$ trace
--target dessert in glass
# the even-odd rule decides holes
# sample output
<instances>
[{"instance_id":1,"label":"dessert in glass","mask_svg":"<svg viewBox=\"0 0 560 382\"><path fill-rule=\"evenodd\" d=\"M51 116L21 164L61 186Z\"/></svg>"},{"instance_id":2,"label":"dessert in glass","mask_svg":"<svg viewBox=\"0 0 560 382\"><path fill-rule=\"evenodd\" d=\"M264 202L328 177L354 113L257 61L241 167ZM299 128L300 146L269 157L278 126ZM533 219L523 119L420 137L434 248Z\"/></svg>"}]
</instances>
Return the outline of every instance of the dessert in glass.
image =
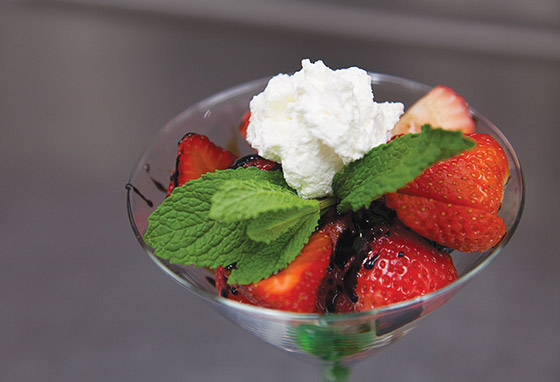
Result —
<instances>
[{"instance_id":1,"label":"dessert in glass","mask_svg":"<svg viewBox=\"0 0 560 382\"><path fill-rule=\"evenodd\" d=\"M430 251L449 260L454 271L447 281L410 298L402 298L380 304L378 299L356 292L363 278L356 273L379 266L379 252L334 265L335 254L345 249L335 250L337 238L341 237L350 218L339 212L330 203L323 211L318 231L328 233L318 239L316 231L312 234L308 247L321 240L334 235L324 272L320 277L323 288L317 292L318 300L311 303L312 311L297 312L289 308L278 308L254 298L256 288L228 283L229 270L225 263L217 273L214 267L186 265L164 259L144 239L149 223L148 218L173 191L168 179L176 185L178 164L177 144L191 131L208 137L216 144L240 156L256 154L239 131L240 122L249 109L250 100L266 88L269 78L249 82L221 92L188 108L164 126L138 160L133 168L127 187L127 210L133 231L142 248L162 270L181 285L201 298L222 315L268 343L301 357L319 362L322 370L322 381L345 381L349 379L352 363L386 347L412 330L420 320L450 299L497 255L512 237L521 216L524 200L524 185L520 164L509 142L495 126L473 108L468 109L476 125L476 132L488 135L503 148L503 154L509 170L500 205L495 207L496 214L503 223L504 232L489 248L475 247L463 250L444 248L429 237ZM417 82L385 74L369 73L377 101L402 102L406 111L433 89ZM381 240L392 240L393 236L405 231L404 236L417 234L404 225L414 225L399 213L406 208L400 193L394 190L365 208L367 217L392 215L389 220L396 225L386 228L386 221L377 226ZM332 269L358 264L360 269L353 271L352 285L342 294L324 287L330 277L329 285L341 285L344 290L344 282ZM405 257L403 252L394 250L395 259ZM351 211L346 213L356 216L365 214ZM384 264L393 264L389 258Z\"/></svg>"}]
</instances>

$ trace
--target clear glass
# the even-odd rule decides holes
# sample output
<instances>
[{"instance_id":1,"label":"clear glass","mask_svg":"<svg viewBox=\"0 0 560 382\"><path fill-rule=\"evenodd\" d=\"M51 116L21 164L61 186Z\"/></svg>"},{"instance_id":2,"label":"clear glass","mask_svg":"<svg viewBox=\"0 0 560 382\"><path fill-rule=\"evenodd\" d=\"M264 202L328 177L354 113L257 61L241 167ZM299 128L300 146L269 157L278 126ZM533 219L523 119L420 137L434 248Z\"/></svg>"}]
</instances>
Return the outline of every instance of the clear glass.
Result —
<instances>
[{"instance_id":1,"label":"clear glass","mask_svg":"<svg viewBox=\"0 0 560 382\"><path fill-rule=\"evenodd\" d=\"M157 257L142 238L147 226L147 217L163 200L166 194L161 190L167 185L174 168L178 140L187 132L198 132L206 135L217 144L227 148L238 154L244 155L253 152L239 134L237 128L252 96L263 90L269 79L260 79L229 89L196 104L186 110L164 126L134 166L127 187L127 208L132 229L141 246L159 267L182 286L199 296L228 319L249 331L266 342L299 356L322 363L323 381L346 381L349 377L351 363L385 348L412 330L419 321L451 298L498 254L511 238L521 217L524 201L524 184L519 162L511 146L502 133L489 121L475 110L471 111L477 122L477 132L490 134L502 145L508 157L511 174L505 190L503 205L499 213L505 222L508 233L498 245L492 249L481 253L461 253L455 250L452 255L459 277L457 281L431 294L366 312L328 315L291 313L252 306L225 299L218 295L211 281L215 275L207 269L173 265ZM430 87L410 80L382 74L371 73L376 101L401 101L408 107L428 91Z\"/></svg>"}]
</instances>

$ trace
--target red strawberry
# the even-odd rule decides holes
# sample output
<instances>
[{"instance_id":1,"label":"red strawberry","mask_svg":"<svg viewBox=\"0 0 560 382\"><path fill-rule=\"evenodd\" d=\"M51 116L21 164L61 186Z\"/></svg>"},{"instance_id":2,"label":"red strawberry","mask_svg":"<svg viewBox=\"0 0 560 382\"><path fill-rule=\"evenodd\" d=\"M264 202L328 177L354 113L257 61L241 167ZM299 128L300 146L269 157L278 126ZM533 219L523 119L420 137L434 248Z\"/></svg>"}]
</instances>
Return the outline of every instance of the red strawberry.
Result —
<instances>
[{"instance_id":1,"label":"red strawberry","mask_svg":"<svg viewBox=\"0 0 560 382\"><path fill-rule=\"evenodd\" d=\"M368 251L357 274L355 293L357 298L354 308L358 311L365 311L424 295L435 291L456 280L458 276L451 257L446 253L438 250L424 239L395 220L392 225L378 225L378 231L368 243Z\"/></svg>"},{"instance_id":2,"label":"red strawberry","mask_svg":"<svg viewBox=\"0 0 560 382\"><path fill-rule=\"evenodd\" d=\"M219 287L218 292L231 298L230 294L234 295L233 299L267 308L305 313L316 312L317 290L327 271L332 250L332 242L328 234L320 230L311 235L309 241L304 247L299 255L287 267L276 274L262 281L250 285L230 286L230 292L224 292L222 283ZM216 280L220 278L217 272ZM235 292L231 293L232 288Z\"/></svg>"},{"instance_id":3,"label":"red strawberry","mask_svg":"<svg viewBox=\"0 0 560 382\"><path fill-rule=\"evenodd\" d=\"M249 121L251 114L249 109L243 116L242 119L239 129L240 133L243 138L246 138L247 129L249 124Z\"/></svg>"},{"instance_id":4,"label":"red strawberry","mask_svg":"<svg viewBox=\"0 0 560 382\"><path fill-rule=\"evenodd\" d=\"M470 134L466 136L476 141L476 147L470 150L465 151L456 156L437 163L427 169L417 178L399 191L401 193L427 197L443 202L479 208L491 213L496 213L500 207L503 196L504 184L509 175L509 170L507 158L501 146L490 136L486 134Z\"/></svg>"},{"instance_id":5,"label":"red strawberry","mask_svg":"<svg viewBox=\"0 0 560 382\"><path fill-rule=\"evenodd\" d=\"M445 246L465 252L482 252L496 245L504 235L506 231L504 222L500 217L480 209L446 203L423 197L396 193L387 196L387 205L396 210L399 217L407 226L424 236Z\"/></svg>"},{"instance_id":6,"label":"red strawberry","mask_svg":"<svg viewBox=\"0 0 560 382\"><path fill-rule=\"evenodd\" d=\"M419 133L423 124L429 123L435 128L439 127L448 130L460 130L466 133L473 133L475 130L475 124L464 98L456 94L451 88L439 85L434 88L410 107L397 123L392 131L393 135L412 133Z\"/></svg>"},{"instance_id":7,"label":"red strawberry","mask_svg":"<svg viewBox=\"0 0 560 382\"><path fill-rule=\"evenodd\" d=\"M208 172L227 169L236 160L236 156L229 151L218 146L211 142L206 136L195 133L188 133L180 140L176 162L176 168L167 190L168 197L174 188L182 185L191 180L196 179Z\"/></svg>"},{"instance_id":8,"label":"red strawberry","mask_svg":"<svg viewBox=\"0 0 560 382\"><path fill-rule=\"evenodd\" d=\"M470 134L470 138L476 140L477 146L456 156L437 163L427 169L418 177L396 193L390 193L386 195L387 206L396 210L399 218L406 225L422 235L445 246L467 252L485 251L498 243L505 233L504 221L496 215L501 205L505 182L509 175L508 161L503 150L493 138L485 134Z\"/></svg>"}]
</instances>

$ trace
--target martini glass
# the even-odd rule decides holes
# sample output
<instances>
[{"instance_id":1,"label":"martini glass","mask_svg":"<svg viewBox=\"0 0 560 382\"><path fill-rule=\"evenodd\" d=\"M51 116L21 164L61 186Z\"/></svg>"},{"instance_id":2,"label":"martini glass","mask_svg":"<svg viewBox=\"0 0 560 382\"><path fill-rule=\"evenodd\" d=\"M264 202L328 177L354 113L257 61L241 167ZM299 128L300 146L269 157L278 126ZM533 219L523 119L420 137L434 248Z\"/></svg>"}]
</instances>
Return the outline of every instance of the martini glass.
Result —
<instances>
[{"instance_id":1,"label":"martini glass","mask_svg":"<svg viewBox=\"0 0 560 382\"><path fill-rule=\"evenodd\" d=\"M415 327L419 321L450 299L469 281L495 258L512 236L521 217L524 201L524 184L519 162L510 144L501 132L488 120L475 110L471 111L477 123L477 132L486 133L494 137L504 149L510 165L510 177L506 185L502 207L499 214L505 221L508 233L496 247L484 252L470 253L453 252L452 257L458 273L458 280L435 292L416 298L365 312L326 315L293 313L252 306L219 297L214 284L214 273L208 269L172 264L157 257L143 239L148 224L147 217L165 199L165 190L174 169L178 140L188 132L196 132L206 135L217 144L239 155L245 155L253 152L237 131L242 116L248 109L250 99L265 88L268 78L246 83L219 93L190 107L166 124L136 162L127 185L127 208L132 229L142 248L162 270L181 285L201 298L225 317L268 343L285 350L299 357L320 362L323 381L348 381L352 363L381 350L402 337ZM371 73L376 102L399 101L409 107L432 88L417 82L389 75Z\"/></svg>"}]
</instances>

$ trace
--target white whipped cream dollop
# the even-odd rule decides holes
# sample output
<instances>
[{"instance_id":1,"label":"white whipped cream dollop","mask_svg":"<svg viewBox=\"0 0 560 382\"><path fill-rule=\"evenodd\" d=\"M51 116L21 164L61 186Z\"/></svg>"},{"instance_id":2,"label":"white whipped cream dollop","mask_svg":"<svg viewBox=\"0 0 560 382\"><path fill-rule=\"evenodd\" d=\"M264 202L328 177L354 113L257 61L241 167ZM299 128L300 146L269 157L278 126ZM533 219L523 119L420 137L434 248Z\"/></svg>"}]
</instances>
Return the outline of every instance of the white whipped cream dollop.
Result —
<instances>
[{"instance_id":1,"label":"white whipped cream dollop","mask_svg":"<svg viewBox=\"0 0 560 382\"><path fill-rule=\"evenodd\" d=\"M251 117L247 132L247 140L263 158L281 162L286 182L297 191L299 196L305 198L319 198L332 194L332 178L346 164L359 159L374 147L387 142L391 136L390 131L402 115L404 107L402 103L374 103L370 76L364 70L354 67L336 70L332 70L319 61L312 63L306 59L302 61L302 69L292 75L280 74L272 78L264 91L253 98L250 104Z\"/></svg>"}]
</instances>

